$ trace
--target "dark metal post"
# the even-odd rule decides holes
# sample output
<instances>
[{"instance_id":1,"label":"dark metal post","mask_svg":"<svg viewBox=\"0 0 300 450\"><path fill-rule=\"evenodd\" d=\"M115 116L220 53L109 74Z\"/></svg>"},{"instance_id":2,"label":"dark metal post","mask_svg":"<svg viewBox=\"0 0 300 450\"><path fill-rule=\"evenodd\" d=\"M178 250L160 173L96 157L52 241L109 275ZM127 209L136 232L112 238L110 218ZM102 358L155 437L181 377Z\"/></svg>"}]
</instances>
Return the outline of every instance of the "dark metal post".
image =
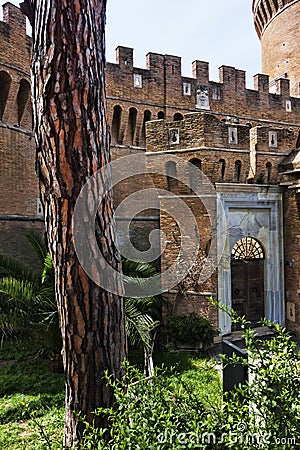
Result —
<instances>
[{"instance_id":1,"label":"dark metal post","mask_svg":"<svg viewBox=\"0 0 300 450\"><path fill-rule=\"evenodd\" d=\"M227 392L232 391L235 386L239 384L245 384L248 379L248 367L241 364L227 364L223 369L223 393ZM223 340L223 354L230 358L235 354L237 356L247 360L248 356L248 352L240 348L227 340Z\"/></svg>"}]
</instances>

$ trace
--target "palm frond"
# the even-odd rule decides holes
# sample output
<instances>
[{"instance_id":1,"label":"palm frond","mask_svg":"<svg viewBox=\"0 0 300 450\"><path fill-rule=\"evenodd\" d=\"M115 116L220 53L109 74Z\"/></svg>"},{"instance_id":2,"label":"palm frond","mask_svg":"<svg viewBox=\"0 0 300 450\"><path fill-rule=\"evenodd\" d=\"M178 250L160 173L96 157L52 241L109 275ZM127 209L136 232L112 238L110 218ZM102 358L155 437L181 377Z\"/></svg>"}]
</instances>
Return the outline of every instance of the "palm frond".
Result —
<instances>
[{"instance_id":1,"label":"palm frond","mask_svg":"<svg viewBox=\"0 0 300 450\"><path fill-rule=\"evenodd\" d=\"M11 256L0 254L0 277L12 277L15 279L21 280L33 283L36 283L38 280L38 276L36 272L24 263L19 261Z\"/></svg>"},{"instance_id":2,"label":"palm frond","mask_svg":"<svg viewBox=\"0 0 300 450\"><path fill-rule=\"evenodd\" d=\"M44 265L44 261L48 252L46 241L44 235L39 232L35 231L29 231L31 232L25 234L26 237L31 246L39 260L42 265Z\"/></svg>"},{"instance_id":3,"label":"palm frond","mask_svg":"<svg viewBox=\"0 0 300 450\"><path fill-rule=\"evenodd\" d=\"M153 265L146 262L138 261L133 261L126 258L122 258L122 270L124 275L129 277L130 278L148 278L156 275L158 273Z\"/></svg>"},{"instance_id":4,"label":"palm frond","mask_svg":"<svg viewBox=\"0 0 300 450\"><path fill-rule=\"evenodd\" d=\"M53 266L49 252L47 252L43 261L42 281L44 283L52 284L54 288L54 273Z\"/></svg>"},{"instance_id":5,"label":"palm frond","mask_svg":"<svg viewBox=\"0 0 300 450\"><path fill-rule=\"evenodd\" d=\"M140 311L137 305L136 299L128 298L126 300L126 330L129 342L133 347L145 346L148 350L151 346L152 339L151 336L151 331L159 322L155 321L151 316Z\"/></svg>"},{"instance_id":6,"label":"palm frond","mask_svg":"<svg viewBox=\"0 0 300 450\"><path fill-rule=\"evenodd\" d=\"M2 293L9 297L10 300L14 300L19 303L24 305L28 308L30 308L34 305L35 293L35 287L34 283L17 279L11 277L8 277L0 279L0 293ZM5 301L2 297L0 299L2 303Z\"/></svg>"}]
</instances>

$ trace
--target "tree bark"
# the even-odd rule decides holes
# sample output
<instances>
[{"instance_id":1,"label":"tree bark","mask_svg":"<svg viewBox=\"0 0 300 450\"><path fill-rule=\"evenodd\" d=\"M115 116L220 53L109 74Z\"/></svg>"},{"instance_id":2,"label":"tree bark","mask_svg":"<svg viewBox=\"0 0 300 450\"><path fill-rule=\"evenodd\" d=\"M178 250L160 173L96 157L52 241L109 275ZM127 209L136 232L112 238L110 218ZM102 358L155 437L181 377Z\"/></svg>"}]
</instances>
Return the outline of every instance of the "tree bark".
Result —
<instances>
[{"instance_id":1,"label":"tree bark","mask_svg":"<svg viewBox=\"0 0 300 450\"><path fill-rule=\"evenodd\" d=\"M114 393L106 385L103 376L106 369L115 379L123 374L121 365L126 353L125 340L124 308L121 285L119 295L110 293L100 288L85 274L76 256L74 245L74 232L72 220L76 200L84 184L96 171L110 161L105 105L105 81L104 77L105 55L105 34L106 0L42 0L33 2L33 50L32 71L35 137L37 146L37 167L42 201L44 206L46 230L50 252L55 272L56 293L63 344L63 356L66 384L65 447L71 448L81 441L84 427L77 414L84 415L89 423L94 419L92 413L98 406L112 406ZM115 232L111 193L107 192L99 207L95 225L96 238L108 262L116 271L120 271L120 259L114 240ZM106 426L105 419L96 419L96 426ZM89 217L88 206L86 210L87 220L94 220Z\"/></svg>"}]
</instances>

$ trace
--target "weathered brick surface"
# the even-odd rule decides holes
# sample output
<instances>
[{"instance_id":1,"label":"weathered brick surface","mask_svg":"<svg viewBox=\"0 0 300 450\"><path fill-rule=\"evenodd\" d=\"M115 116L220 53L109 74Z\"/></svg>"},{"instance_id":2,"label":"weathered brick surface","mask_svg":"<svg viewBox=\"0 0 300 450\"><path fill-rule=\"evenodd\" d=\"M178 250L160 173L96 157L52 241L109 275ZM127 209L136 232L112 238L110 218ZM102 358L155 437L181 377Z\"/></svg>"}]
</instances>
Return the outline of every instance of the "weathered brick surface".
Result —
<instances>
[{"instance_id":1,"label":"weathered brick surface","mask_svg":"<svg viewBox=\"0 0 300 450\"><path fill-rule=\"evenodd\" d=\"M35 170L35 152L31 132L0 124L0 214L14 214L36 216L37 212L38 185Z\"/></svg>"},{"instance_id":2,"label":"weathered brick surface","mask_svg":"<svg viewBox=\"0 0 300 450\"><path fill-rule=\"evenodd\" d=\"M186 166L187 161L193 161L196 157L201 163L201 170L213 184L217 182L272 184L285 183L292 165L281 167L279 174L278 168L296 146L298 137L298 126L283 127L278 125L253 127L231 122L227 123L209 113L187 113L180 122L152 121L147 124L147 162L150 169L157 168L160 174L152 177L152 181L157 188L168 190L166 162L171 161L176 164L176 174L182 182L172 189L190 209L200 231L200 255L207 252L210 245L213 229L206 209L197 197L193 196L188 187L192 184ZM287 190L284 199L284 228L285 258L290 258L291 263L285 271L285 300L295 305L295 321L287 320L288 327L299 336L299 268L300 240L299 236L300 212L299 195ZM181 234L176 218L184 217L184 207L167 195L160 200L160 228L166 235L166 246L161 259L161 267L163 272L170 269L180 254ZM208 311L205 298L210 295L217 296L217 272L204 283L196 284L193 289L184 289L184 280L178 292L167 296L171 304L170 308L179 312L202 311ZM178 143L170 142L170 135L175 127L179 132ZM230 135L232 128L236 128L236 142L230 142ZM236 161L241 163L239 180L236 175ZM216 326L219 324L217 314L210 316Z\"/></svg>"},{"instance_id":3,"label":"weathered brick surface","mask_svg":"<svg viewBox=\"0 0 300 450\"><path fill-rule=\"evenodd\" d=\"M208 63L197 61L193 63L193 79L181 76L181 58L174 56L151 53L147 55L146 69L135 68L133 64L133 49L117 47L117 64L107 63L106 74L107 86L108 120L112 125L114 108L119 107L121 111L119 141L118 143L139 146L145 146L143 126L144 116L146 111L152 120L160 118L159 114L164 114L164 118L168 121L173 120L176 113L182 114L201 109L197 107L197 86L202 85L208 88L209 110L225 119L227 115L238 116L240 123L249 123L258 125L262 119L272 122L282 122L294 124L298 124L300 102L299 98L290 97L288 80L284 79L276 81L276 94L269 93L269 76L260 74L254 76L254 90L245 88L245 72L228 66L222 66L219 71L220 83L210 81L208 77ZM136 111L136 122L134 136L129 131L130 127L129 112L133 107ZM190 95L184 95L184 83L188 83L190 87ZM139 88L134 85L135 75L140 76ZM291 101L291 111L287 111L287 101Z\"/></svg>"},{"instance_id":4,"label":"weathered brick surface","mask_svg":"<svg viewBox=\"0 0 300 450\"><path fill-rule=\"evenodd\" d=\"M209 80L209 63L197 60L192 63L192 77L183 77L181 73L181 57L148 52L145 69L134 67L133 48L117 47L116 63L106 63L107 117L111 130L113 160L132 154L139 156L146 153L148 168L160 169L158 174L145 174L126 179L127 169L124 165L125 180L113 189L116 207L133 192L153 187L168 189L165 163L175 157L181 157L182 163L176 163L181 180L173 190L191 210L201 231L199 258L207 253L214 232L203 204L191 194L189 174L185 170L185 162L197 158L202 170L211 182L281 184L284 194L284 236L285 260L289 262L285 267L285 300L295 306L295 321L287 320L288 327L300 336L299 236L300 222L299 193L293 184L299 182L292 167L278 171L278 167L296 146L300 128L299 68L298 57L299 13L300 1L254 0L253 7L255 25L262 42L264 74L254 75L254 89L245 89L245 71L224 65L219 69L219 82ZM32 108L26 91L30 78L29 72L31 39L26 34L25 20L19 9L10 3L6 3L0 29L0 188L0 251L11 252L22 257L29 252L23 234L30 228L42 229L42 223L35 219L37 208L38 186L34 170L35 156L31 127ZM171 213L178 214L181 206L174 206L172 199L157 199L156 209L146 209L130 224L130 238L139 249L148 249L148 234L159 225L167 237L167 245L161 260L162 270L170 267L178 255L179 230ZM217 272L194 290L190 286L177 295L176 290L167 294L171 309L177 312L200 311L218 325L217 311L207 304L207 295L217 296ZM172 129L179 132L179 143L170 140ZM7 220L12 214L26 217L26 221ZM269 93L269 80L279 77L273 84ZM3 93L9 84L7 99ZM241 167L237 177L237 162ZM130 220L130 209L127 216L124 220Z\"/></svg>"},{"instance_id":5,"label":"weathered brick surface","mask_svg":"<svg viewBox=\"0 0 300 450\"><path fill-rule=\"evenodd\" d=\"M0 22L0 96L1 100L0 143L0 251L14 256L31 264L36 261L25 237L26 233L32 229L43 231L43 222L37 219L37 200L39 196L37 178L35 172L35 147L32 132L32 111L30 97L30 64L31 40L26 34L26 27L25 18L17 7L7 2L3 7L3 22ZM2 83L6 79L10 80L9 86ZM8 86L8 96L5 96Z\"/></svg>"},{"instance_id":6,"label":"weathered brick surface","mask_svg":"<svg viewBox=\"0 0 300 450\"><path fill-rule=\"evenodd\" d=\"M300 96L299 84L300 80L300 70L298 60L299 19L300 9L300 2L293 0L254 0L253 4L254 20L257 32L261 40L262 46L262 64L263 72L269 74L271 80L278 77L290 79L291 85L291 94L298 97Z\"/></svg>"},{"instance_id":7,"label":"weathered brick surface","mask_svg":"<svg viewBox=\"0 0 300 450\"><path fill-rule=\"evenodd\" d=\"M31 220L33 221L11 220L0 220L0 253L11 255L19 260L24 262L29 265L33 265L40 268L36 256L27 239L26 234L33 230L43 234L44 228L43 221Z\"/></svg>"},{"instance_id":8,"label":"weathered brick surface","mask_svg":"<svg viewBox=\"0 0 300 450\"><path fill-rule=\"evenodd\" d=\"M295 308L295 316L290 321L287 314L286 320L288 328L298 336L300 336L300 194L296 195L292 190L285 192L284 201L284 235L285 257L285 297L288 302L293 304Z\"/></svg>"}]
</instances>

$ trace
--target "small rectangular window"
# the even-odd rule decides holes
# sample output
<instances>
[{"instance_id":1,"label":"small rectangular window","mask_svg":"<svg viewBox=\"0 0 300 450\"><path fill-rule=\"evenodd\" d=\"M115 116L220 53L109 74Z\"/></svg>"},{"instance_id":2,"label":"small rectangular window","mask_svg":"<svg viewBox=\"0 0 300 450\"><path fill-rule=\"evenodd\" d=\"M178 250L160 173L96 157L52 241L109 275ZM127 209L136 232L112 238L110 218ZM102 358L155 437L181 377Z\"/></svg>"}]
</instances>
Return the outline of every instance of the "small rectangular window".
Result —
<instances>
[{"instance_id":1,"label":"small rectangular window","mask_svg":"<svg viewBox=\"0 0 300 450\"><path fill-rule=\"evenodd\" d=\"M185 83L184 81L183 86L183 95L187 96L191 96L191 84L189 83Z\"/></svg>"},{"instance_id":2,"label":"small rectangular window","mask_svg":"<svg viewBox=\"0 0 300 450\"><path fill-rule=\"evenodd\" d=\"M291 102L290 100L286 100L286 110L287 112L291 112L292 111Z\"/></svg>"},{"instance_id":3,"label":"small rectangular window","mask_svg":"<svg viewBox=\"0 0 300 450\"><path fill-rule=\"evenodd\" d=\"M269 147L271 147L276 148L277 146L277 132L275 131L269 131Z\"/></svg>"},{"instance_id":4,"label":"small rectangular window","mask_svg":"<svg viewBox=\"0 0 300 450\"><path fill-rule=\"evenodd\" d=\"M133 75L134 83L134 87L138 88L142 88L142 75L140 74L134 73Z\"/></svg>"},{"instance_id":5,"label":"small rectangular window","mask_svg":"<svg viewBox=\"0 0 300 450\"><path fill-rule=\"evenodd\" d=\"M43 214L43 208L42 203L40 199L41 198L37 198L36 209L37 216L42 216Z\"/></svg>"},{"instance_id":6,"label":"small rectangular window","mask_svg":"<svg viewBox=\"0 0 300 450\"><path fill-rule=\"evenodd\" d=\"M212 89L211 87L212 98L213 100L220 101L221 99L221 89L219 88L213 87Z\"/></svg>"},{"instance_id":7,"label":"small rectangular window","mask_svg":"<svg viewBox=\"0 0 300 450\"><path fill-rule=\"evenodd\" d=\"M228 140L229 144L238 144L238 137L237 128L235 127L228 127Z\"/></svg>"}]
</instances>

